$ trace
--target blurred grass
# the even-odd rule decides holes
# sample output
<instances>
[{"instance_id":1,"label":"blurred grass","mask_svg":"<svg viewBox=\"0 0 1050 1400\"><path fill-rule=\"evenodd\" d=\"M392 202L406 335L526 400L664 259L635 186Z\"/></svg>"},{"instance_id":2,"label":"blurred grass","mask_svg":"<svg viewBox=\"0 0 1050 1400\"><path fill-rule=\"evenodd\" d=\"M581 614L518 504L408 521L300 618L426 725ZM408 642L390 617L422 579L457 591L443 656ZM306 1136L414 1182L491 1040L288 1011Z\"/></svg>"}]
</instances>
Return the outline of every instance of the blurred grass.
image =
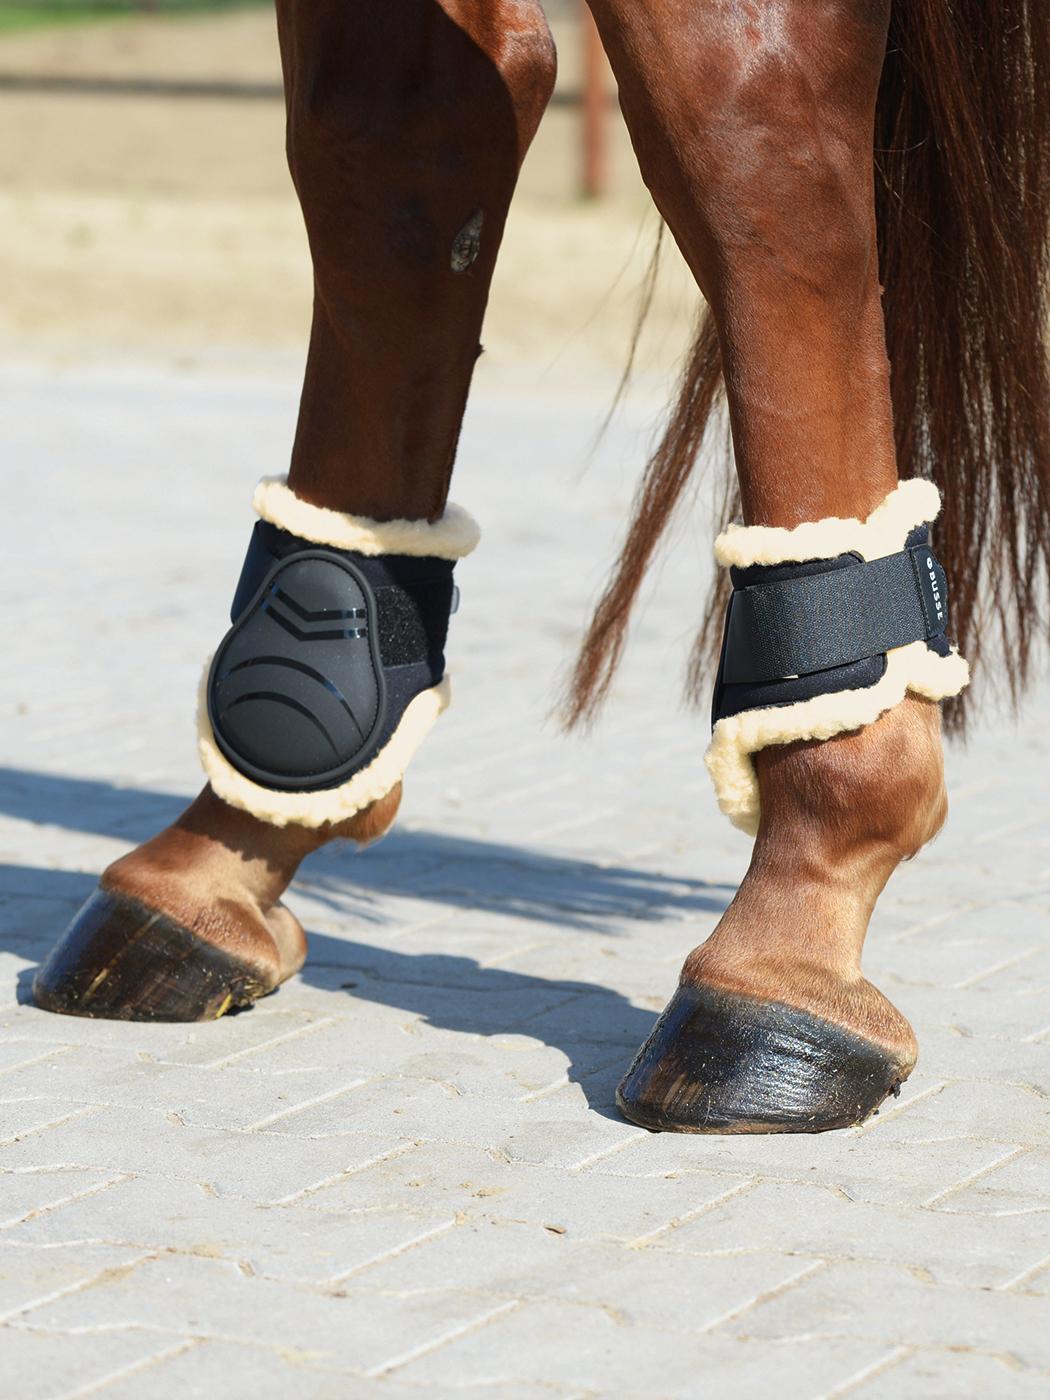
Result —
<instances>
[{"instance_id":1,"label":"blurred grass","mask_svg":"<svg viewBox=\"0 0 1050 1400\"><path fill-rule=\"evenodd\" d=\"M27 0L11 2L0 0L0 33L19 31L48 25L80 23L145 14L186 15L258 7L270 4L273 0L152 0L152 4L139 0Z\"/></svg>"}]
</instances>

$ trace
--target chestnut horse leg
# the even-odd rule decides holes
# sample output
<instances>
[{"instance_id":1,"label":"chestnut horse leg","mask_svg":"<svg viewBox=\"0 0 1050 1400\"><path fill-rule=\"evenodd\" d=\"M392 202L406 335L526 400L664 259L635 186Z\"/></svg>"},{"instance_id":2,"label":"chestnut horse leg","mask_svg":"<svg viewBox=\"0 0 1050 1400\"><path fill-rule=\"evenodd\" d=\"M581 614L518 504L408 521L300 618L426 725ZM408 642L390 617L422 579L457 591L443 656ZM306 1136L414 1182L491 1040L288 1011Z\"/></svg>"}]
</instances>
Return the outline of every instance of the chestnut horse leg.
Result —
<instances>
[{"instance_id":1,"label":"chestnut horse leg","mask_svg":"<svg viewBox=\"0 0 1050 1400\"><path fill-rule=\"evenodd\" d=\"M520 165L553 88L556 57L538 0L401 0L394 6L351 0L276 0L288 111L288 163L305 217L315 274L314 319L289 485L313 504L379 519L434 519L442 514L494 265ZM57 1011L126 1018L202 1019L253 999L296 971L306 957L303 929L279 900L303 857L334 836L364 842L382 835L396 816L401 788L336 828L276 827L226 805L207 787L173 826L114 864L38 975L34 989L38 1004Z\"/></svg>"},{"instance_id":2,"label":"chestnut horse leg","mask_svg":"<svg viewBox=\"0 0 1050 1400\"><path fill-rule=\"evenodd\" d=\"M719 333L746 524L789 526L830 516L865 518L897 484L874 220L873 121L891 0L617 0L591 0L619 82L623 106L644 177L712 309ZM713 936L685 962L682 988L621 1086L621 1108L643 1126L698 1131L820 1130L861 1119L909 1074L916 1058L916 1040L904 1017L860 973L860 954L874 903L896 865L934 835L946 815L938 709L911 696L868 728L837 739L771 748L757 756L763 818L747 877Z\"/></svg>"}]
</instances>

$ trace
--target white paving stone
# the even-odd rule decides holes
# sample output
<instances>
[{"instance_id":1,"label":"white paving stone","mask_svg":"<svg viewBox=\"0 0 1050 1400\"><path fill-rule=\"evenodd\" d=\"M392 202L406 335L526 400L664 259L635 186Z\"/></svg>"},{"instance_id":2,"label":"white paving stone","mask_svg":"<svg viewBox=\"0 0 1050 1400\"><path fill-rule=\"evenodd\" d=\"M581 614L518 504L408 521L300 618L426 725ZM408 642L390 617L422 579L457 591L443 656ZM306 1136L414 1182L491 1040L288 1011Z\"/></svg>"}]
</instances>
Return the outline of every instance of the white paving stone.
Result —
<instances>
[{"instance_id":1,"label":"white paving stone","mask_svg":"<svg viewBox=\"0 0 1050 1400\"><path fill-rule=\"evenodd\" d=\"M101 1391L108 1396L119 1391L126 1385L134 1386L137 1400L142 1400L144 1378L183 1351L187 1343L141 1331L105 1332L89 1334L54 1333L9 1325L0 1328L0 1351L3 1357L4 1391L23 1400L66 1400L75 1395Z\"/></svg>"},{"instance_id":2,"label":"white paving stone","mask_svg":"<svg viewBox=\"0 0 1050 1400\"><path fill-rule=\"evenodd\" d=\"M874 921L867 969L916 1023L924 1058L900 1098L863 1129L810 1139L651 1137L618 1119L616 1081L673 987L682 957L711 930L746 866L747 844L718 817L702 771L703 717L678 708L677 682L711 566L703 511L686 527L647 599L608 717L589 740L562 739L549 720L560 676L623 525L656 401L622 415L587 461L604 404L538 376L512 383L482 363L454 493L484 520L486 542L460 570L463 599L450 650L458 701L414 764L398 831L366 854L330 848L308 863L289 898L310 930L312 955L301 976L251 1012L205 1026L111 1024L47 1016L27 1003L31 972L92 886L99 867L173 818L197 785L191 716L199 665L219 636L250 523L248 499L258 473L284 469L294 417L295 376L9 366L0 371L0 429L12 471L0 793L0 1334L5 1392L30 1400L296 1395L308 1400L380 1396L611 1397L1017 1396L1050 1394L1050 733L1047 689L1036 691L1016 732L984 724L947 761L954 817L937 845L894 877Z\"/></svg>"}]
</instances>

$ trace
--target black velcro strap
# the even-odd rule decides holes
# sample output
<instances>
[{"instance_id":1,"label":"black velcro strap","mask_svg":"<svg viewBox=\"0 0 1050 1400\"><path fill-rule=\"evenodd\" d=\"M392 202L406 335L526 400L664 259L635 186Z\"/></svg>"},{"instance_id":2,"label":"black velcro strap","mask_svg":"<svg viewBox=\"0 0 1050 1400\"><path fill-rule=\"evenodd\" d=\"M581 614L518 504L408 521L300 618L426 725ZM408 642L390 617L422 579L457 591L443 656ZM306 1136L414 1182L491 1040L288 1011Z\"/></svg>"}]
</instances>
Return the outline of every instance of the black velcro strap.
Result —
<instances>
[{"instance_id":1,"label":"black velcro strap","mask_svg":"<svg viewBox=\"0 0 1050 1400\"><path fill-rule=\"evenodd\" d=\"M770 681L815 673L885 653L892 649L945 632L948 623L946 577L930 548L924 544L881 559L751 585L735 589L730 600L721 681L726 684Z\"/></svg>"}]
</instances>

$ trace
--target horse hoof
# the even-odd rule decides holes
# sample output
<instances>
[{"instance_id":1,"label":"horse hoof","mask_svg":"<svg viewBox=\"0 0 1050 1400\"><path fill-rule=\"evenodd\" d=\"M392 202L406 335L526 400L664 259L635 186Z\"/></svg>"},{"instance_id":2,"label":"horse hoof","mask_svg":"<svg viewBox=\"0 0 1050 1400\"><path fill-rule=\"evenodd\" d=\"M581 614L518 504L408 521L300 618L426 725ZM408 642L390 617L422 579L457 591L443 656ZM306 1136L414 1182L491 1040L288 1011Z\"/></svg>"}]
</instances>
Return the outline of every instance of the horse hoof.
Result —
<instances>
[{"instance_id":1,"label":"horse hoof","mask_svg":"<svg viewBox=\"0 0 1050 1400\"><path fill-rule=\"evenodd\" d=\"M86 902L34 978L33 999L38 1007L56 1013L117 1020L194 1022L216 1019L232 1009L248 1006L277 985L259 970L194 934L176 921L129 896L101 888Z\"/></svg>"},{"instance_id":2,"label":"horse hoof","mask_svg":"<svg viewBox=\"0 0 1050 1400\"><path fill-rule=\"evenodd\" d=\"M869 1117L890 1094L896 1094L912 1068L885 1049L810 1012L704 986L682 984L669 1004L617 1089L617 1103L625 1118L651 1131L706 1133L818 1132L856 1125Z\"/></svg>"}]
</instances>

